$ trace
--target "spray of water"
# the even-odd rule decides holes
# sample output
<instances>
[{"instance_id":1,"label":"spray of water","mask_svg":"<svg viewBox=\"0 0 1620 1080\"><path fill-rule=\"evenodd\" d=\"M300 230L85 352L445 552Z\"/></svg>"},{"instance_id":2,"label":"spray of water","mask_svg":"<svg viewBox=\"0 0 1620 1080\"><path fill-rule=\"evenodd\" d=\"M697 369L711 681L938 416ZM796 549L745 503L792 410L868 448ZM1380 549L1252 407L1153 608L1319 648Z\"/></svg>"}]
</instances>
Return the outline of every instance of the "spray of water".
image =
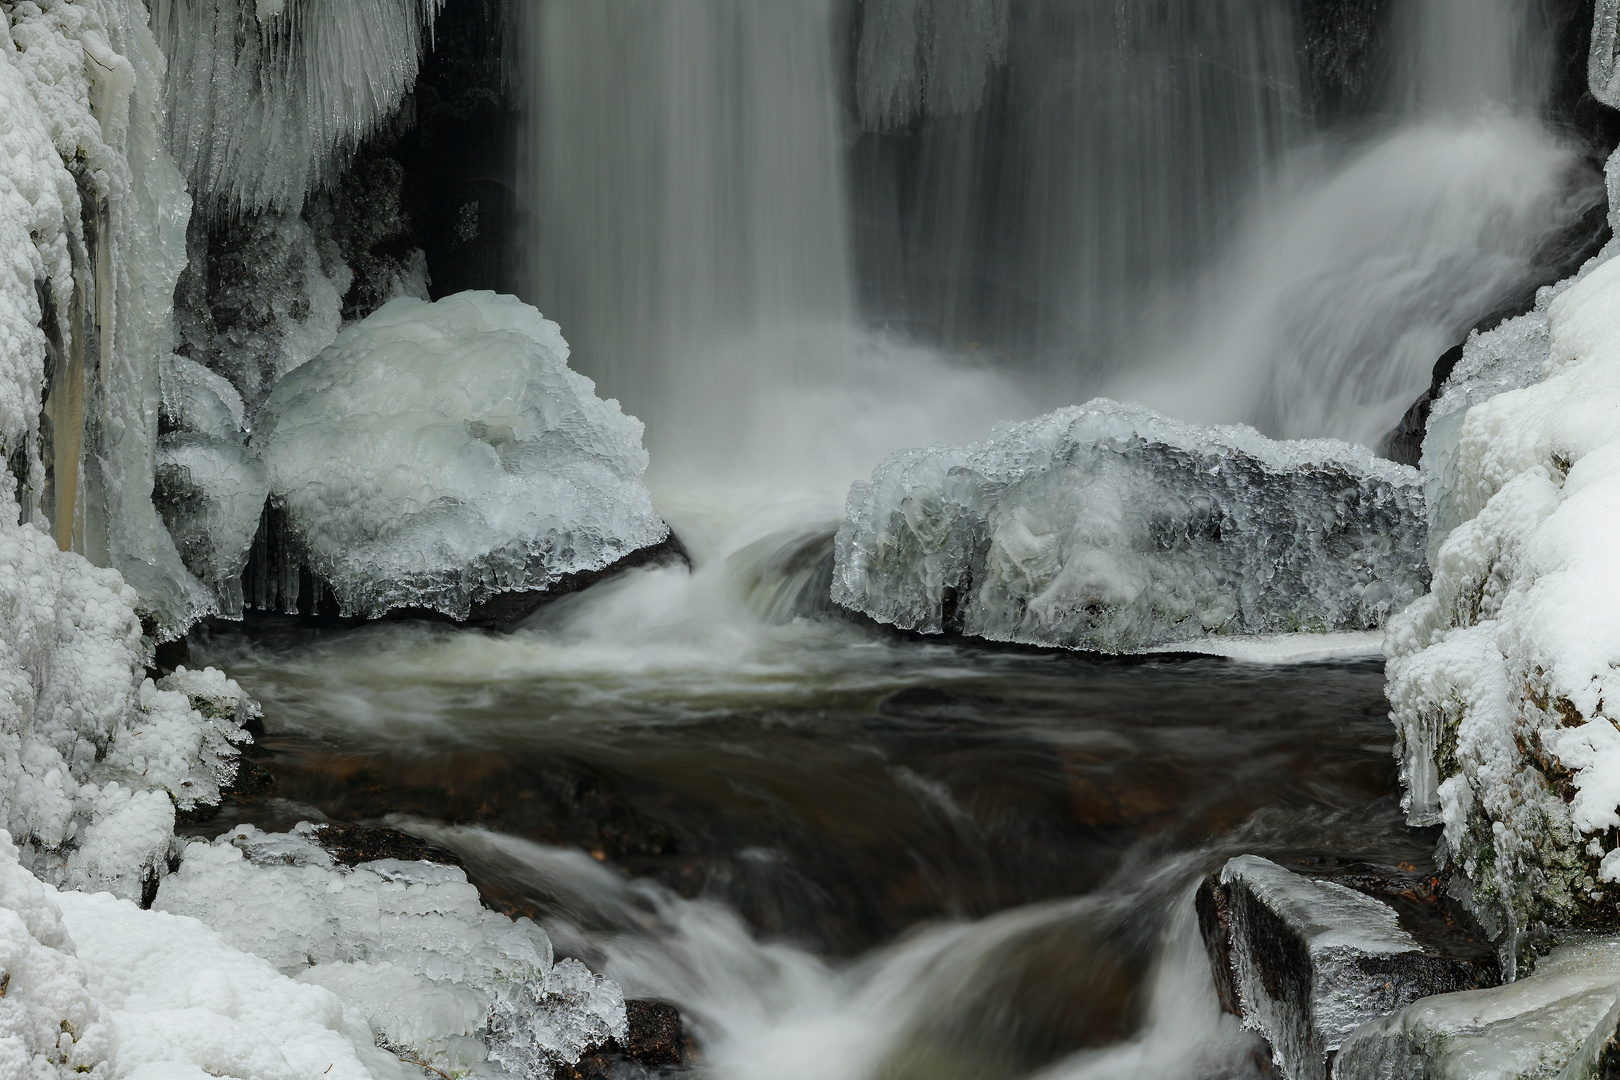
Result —
<instances>
[{"instance_id":1,"label":"spray of water","mask_svg":"<svg viewBox=\"0 0 1620 1080\"><path fill-rule=\"evenodd\" d=\"M1396 73L1386 116L1353 134L1309 135L1292 70L1289 5L1245 2L1085 5L1049 0L866 0L853 98L842 96L834 0L538 0L526 8L531 103L525 186L534 201L530 298L565 327L577 365L646 422L660 507L693 552L697 568L644 571L559 604L510 641L421 642L393 656L524 678L566 668L580 718L609 701L618 716L668 714L675 699L703 709L729 695L810 694L882 673L888 644L804 607L844 486L891 448L980 437L990 424L1110 390L1193 420L1253 422L1275 434L1377 439L1425 384L1434 358L1523 279L1541 245L1595 195L1572 154L1535 121L1547 84L1546 49L1524 0L1425 0L1398 13ZM694 1022L716 1077L1024 1075L1056 1079L1245 1075L1250 1042L1217 1012L1186 901L1187 867L1173 859L1156 871L1175 886L1136 886L923 931L846 966L754 937L732 911L618 877L583 856L471 830L427 830L546 899L556 939L638 993L675 1000ZM864 258L862 280L886 301L857 296L849 161L867 168L894 128L911 124L920 150L896 175L926 195L858 222L866 246L891 242L898 261ZM1029 381L868 331L861 311L901 324L918 311L951 343L979 326L1030 324L1032 349L1060 365L1020 364ZM1039 1029L1054 1013L1033 967L1044 954L1083 958L1053 1002L1096 1025L1077 1054L1042 1057L1030 1047L1077 1045ZM1237 240L1210 257L1240 218ZM967 313L954 328L937 311Z\"/></svg>"},{"instance_id":2,"label":"spray of water","mask_svg":"<svg viewBox=\"0 0 1620 1080\"><path fill-rule=\"evenodd\" d=\"M1241 241L1210 271L1194 299L1180 301L1163 319L1178 335L1159 338L1158 356L1119 381L1112 393L1197 422L1248 422L1277 437L1333 436L1373 445L1427 386L1435 359L1532 274L1537 256L1556 233L1601 198L1601 180L1536 122L1496 111L1463 118L1440 117L1416 122L1347 152L1324 144L1297 159L1277 201L1257 210Z\"/></svg>"},{"instance_id":3,"label":"spray of water","mask_svg":"<svg viewBox=\"0 0 1620 1080\"><path fill-rule=\"evenodd\" d=\"M1254 1075L1256 1041L1219 1010L1185 882L1199 856L1173 862L1122 891L1017 908L978 922L936 925L852 962L832 963L792 945L762 941L729 910L710 901L685 899L651 882L626 878L583 855L473 828L402 822L410 830L462 854L505 892L540 900L549 914L545 925L560 950L584 958L624 986L626 994L675 1002L702 1043L707 1073L723 1080L851 1080L877 1076L931 1080L1031 1073L1046 1080L1193 1080L1198 1077ZM1138 1025L1134 1038L1117 1039L1121 1025ZM1091 1045L1071 1054L1054 1048ZM1031 992L1045 999L1029 1008Z\"/></svg>"}]
</instances>

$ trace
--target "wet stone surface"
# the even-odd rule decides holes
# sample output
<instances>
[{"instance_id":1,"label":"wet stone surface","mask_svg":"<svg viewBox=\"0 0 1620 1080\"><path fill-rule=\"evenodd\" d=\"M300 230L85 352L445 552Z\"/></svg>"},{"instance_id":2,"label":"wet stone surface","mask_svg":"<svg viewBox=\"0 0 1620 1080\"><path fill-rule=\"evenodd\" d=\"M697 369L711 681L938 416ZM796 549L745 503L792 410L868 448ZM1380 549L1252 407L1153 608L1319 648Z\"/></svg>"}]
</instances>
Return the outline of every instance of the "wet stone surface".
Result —
<instances>
[{"instance_id":1,"label":"wet stone surface","mask_svg":"<svg viewBox=\"0 0 1620 1080\"><path fill-rule=\"evenodd\" d=\"M1196 902L1201 930L1222 1006L1269 1039L1280 1071L1291 1080L1326 1078L1333 1051L1359 1026L1431 995L1488 987L1500 983L1500 968L1487 944L1439 894L1433 878L1410 871L1342 860L1317 859L1293 870L1254 856L1241 856L1201 883Z\"/></svg>"},{"instance_id":2,"label":"wet stone surface","mask_svg":"<svg viewBox=\"0 0 1620 1080\"><path fill-rule=\"evenodd\" d=\"M633 999L625 1002L628 1031L624 1041L609 1039L607 1043L586 1053L575 1064L558 1066L553 1080L618 1080L678 1069L691 1063L694 1052L684 1031L679 1010L667 1003Z\"/></svg>"}]
</instances>

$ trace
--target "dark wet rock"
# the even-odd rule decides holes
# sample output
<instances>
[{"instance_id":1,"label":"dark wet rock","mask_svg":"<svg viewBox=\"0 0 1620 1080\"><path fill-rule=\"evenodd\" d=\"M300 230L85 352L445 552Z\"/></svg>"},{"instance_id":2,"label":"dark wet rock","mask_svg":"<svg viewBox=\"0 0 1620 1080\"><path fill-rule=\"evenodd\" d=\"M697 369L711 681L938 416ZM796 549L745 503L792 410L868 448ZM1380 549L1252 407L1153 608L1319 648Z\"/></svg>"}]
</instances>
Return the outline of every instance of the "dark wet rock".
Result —
<instances>
[{"instance_id":1,"label":"dark wet rock","mask_svg":"<svg viewBox=\"0 0 1620 1080\"><path fill-rule=\"evenodd\" d=\"M690 1063L695 1051L684 1031L679 1010L666 1003L643 1000L625 1001L628 1031L624 1041L610 1039L603 1045L588 1051L574 1064L557 1066L553 1080L623 1080L680 1068Z\"/></svg>"},{"instance_id":2,"label":"dark wet rock","mask_svg":"<svg viewBox=\"0 0 1620 1080\"><path fill-rule=\"evenodd\" d=\"M351 867L361 863L384 859L435 862L459 867L464 865L462 858L451 851L390 828L328 823L314 824L311 839L330 854L336 863Z\"/></svg>"},{"instance_id":3,"label":"dark wet rock","mask_svg":"<svg viewBox=\"0 0 1620 1080\"><path fill-rule=\"evenodd\" d=\"M1425 996L1490 986L1499 981L1499 969L1490 955L1457 955L1427 934L1420 937L1389 903L1342 883L1304 876L1252 855L1229 860L1216 881L1206 881L1198 902L1200 922L1224 1002L1271 1043L1277 1069L1291 1080L1326 1080L1329 1057L1362 1023L1393 1013Z\"/></svg>"}]
</instances>

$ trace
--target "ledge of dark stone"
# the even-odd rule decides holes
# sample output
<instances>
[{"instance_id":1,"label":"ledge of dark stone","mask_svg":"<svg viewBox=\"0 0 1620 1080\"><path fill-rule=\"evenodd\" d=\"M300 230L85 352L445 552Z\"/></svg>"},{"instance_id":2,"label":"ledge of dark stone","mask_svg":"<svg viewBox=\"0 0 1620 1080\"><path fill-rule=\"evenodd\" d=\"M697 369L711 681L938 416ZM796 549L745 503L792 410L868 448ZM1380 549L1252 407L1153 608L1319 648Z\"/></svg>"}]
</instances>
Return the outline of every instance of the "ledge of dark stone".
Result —
<instances>
[{"instance_id":1,"label":"ledge of dark stone","mask_svg":"<svg viewBox=\"0 0 1620 1080\"><path fill-rule=\"evenodd\" d=\"M643 1000L628 1000L626 1004L628 1033L622 1042L611 1039L601 1046L588 1051L575 1064L559 1066L554 1072L554 1080L623 1080L628 1075L653 1073L682 1068L692 1063L696 1051L685 1033L679 1010L666 1003ZM627 1063L639 1068L625 1069Z\"/></svg>"},{"instance_id":2,"label":"ledge of dark stone","mask_svg":"<svg viewBox=\"0 0 1620 1080\"><path fill-rule=\"evenodd\" d=\"M453 852L393 829L343 824L323 823L314 825L311 839L341 865L352 867L361 863L385 859L432 862L464 868L463 858Z\"/></svg>"}]
</instances>

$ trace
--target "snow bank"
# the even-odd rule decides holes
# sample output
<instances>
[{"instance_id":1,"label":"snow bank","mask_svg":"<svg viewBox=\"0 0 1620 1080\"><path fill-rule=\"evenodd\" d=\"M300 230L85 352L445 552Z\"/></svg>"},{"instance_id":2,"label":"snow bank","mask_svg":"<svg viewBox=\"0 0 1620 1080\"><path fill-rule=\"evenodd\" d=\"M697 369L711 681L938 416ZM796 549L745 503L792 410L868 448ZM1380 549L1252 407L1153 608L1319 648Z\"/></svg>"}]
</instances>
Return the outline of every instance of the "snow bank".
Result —
<instances>
[{"instance_id":1,"label":"snow bank","mask_svg":"<svg viewBox=\"0 0 1620 1080\"><path fill-rule=\"evenodd\" d=\"M1214 634L1370 629L1423 592L1425 527L1419 473L1333 441L1275 442L1246 427L1197 427L1170 420L1141 407L1098 400L1021 424L1004 425L983 445L903 451L879 465L871 482L852 487L837 539L833 597L839 604L902 628L937 634L946 628L992 640L1125 652Z\"/></svg>"},{"instance_id":2,"label":"snow bank","mask_svg":"<svg viewBox=\"0 0 1620 1080\"><path fill-rule=\"evenodd\" d=\"M325 986L366 1017L381 1040L444 1069L465 1069L484 1057L525 1079L549 1077L554 1064L575 1062L586 1048L626 1034L624 1002L619 989L570 959L554 964L550 939L528 919L513 920L485 908L460 868L388 859L343 868L310 839L307 826L288 834L267 834L246 825L210 844L188 844L178 873L164 879L154 905L156 909L195 916L236 947L261 956L302 983Z\"/></svg>"},{"instance_id":3,"label":"snow bank","mask_svg":"<svg viewBox=\"0 0 1620 1080\"><path fill-rule=\"evenodd\" d=\"M146 910L107 894L59 893L31 876L17 861L18 850L0 833L0 1043L0 1075L19 1080L124 1080L183 1080L224 1075L243 1080L296 1080L316 1076L363 1080L404 1080L421 1074L376 1045L363 1017L330 992L291 980L260 959L237 950L195 920Z\"/></svg>"},{"instance_id":4,"label":"snow bank","mask_svg":"<svg viewBox=\"0 0 1620 1080\"><path fill-rule=\"evenodd\" d=\"M473 605L503 591L545 589L571 573L599 570L669 535L642 480L647 464L641 422L594 396L592 381L567 368L568 347L556 325L514 298L485 293L462 293L431 304L407 298L396 300L342 334L329 349L282 380L257 417L253 441L268 466L273 503L285 517L292 553L331 586L345 615L377 616L395 607L427 608L465 619Z\"/></svg>"},{"instance_id":5,"label":"snow bank","mask_svg":"<svg viewBox=\"0 0 1620 1080\"><path fill-rule=\"evenodd\" d=\"M190 673L182 670L156 684L144 676L152 645L142 635L133 592L114 571L98 569L76 554L62 552L35 526L0 524L0 822L23 846L32 869L60 883L105 889L133 899L161 870L172 834L174 808L218 802L220 784L234 775L237 752L233 744L246 738L239 725L253 712L239 688L217 672ZM16 505L0 490L0 510Z\"/></svg>"},{"instance_id":6,"label":"snow bank","mask_svg":"<svg viewBox=\"0 0 1620 1080\"><path fill-rule=\"evenodd\" d=\"M1614 839L1620 818L1620 565L1613 554L1620 527L1620 262L1598 259L1570 281L1544 291L1535 312L1469 342L1465 355L1501 357L1455 376L1431 419L1423 460L1437 518L1432 591L1391 622L1386 644L1392 714L1398 730L1409 821L1445 825L1445 844L1486 925L1499 934L1532 924L1613 926L1620 874ZM1506 366L1505 383L1524 382L1528 357L1540 352L1539 381L1493 395L1475 390Z\"/></svg>"}]
</instances>

